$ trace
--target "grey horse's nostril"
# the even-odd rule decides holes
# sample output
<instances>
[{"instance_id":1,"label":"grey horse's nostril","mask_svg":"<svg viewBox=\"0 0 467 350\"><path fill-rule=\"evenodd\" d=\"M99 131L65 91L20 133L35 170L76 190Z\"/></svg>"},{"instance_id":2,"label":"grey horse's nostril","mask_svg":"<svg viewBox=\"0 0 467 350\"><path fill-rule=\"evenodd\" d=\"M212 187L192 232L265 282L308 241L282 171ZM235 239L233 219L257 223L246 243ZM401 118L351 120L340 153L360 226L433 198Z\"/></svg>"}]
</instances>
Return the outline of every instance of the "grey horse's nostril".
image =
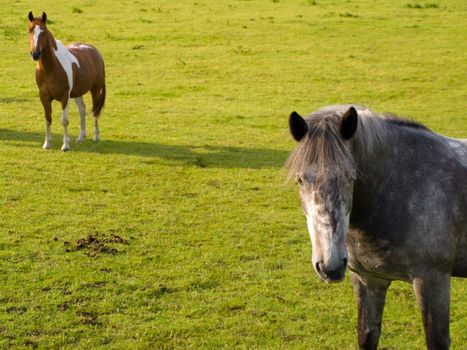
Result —
<instances>
[{"instance_id":1,"label":"grey horse's nostril","mask_svg":"<svg viewBox=\"0 0 467 350\"><path fill-rule=\"evenodd\" d=\"M315 268L320 277L324 280L328 282L335 282L340 281L345 277L345 273L348 261L348 260L349 259L345 258L341 260L342 264L338 267L337 268L332 270L328 269L324 263L323 262L319 262L315 263Z\"/></svg>"},{"instance_id":2,"label":"grey horse's nostril","mask_svg":"<svg viewBox=\"0 0 467 350\"><path fill-rule=\"evenodd\" d=\"M321 262L317 262L315 266L316 270L319 274L323 274L326 275L323 270L323 264Z\"/></svg>"}]
</instances>

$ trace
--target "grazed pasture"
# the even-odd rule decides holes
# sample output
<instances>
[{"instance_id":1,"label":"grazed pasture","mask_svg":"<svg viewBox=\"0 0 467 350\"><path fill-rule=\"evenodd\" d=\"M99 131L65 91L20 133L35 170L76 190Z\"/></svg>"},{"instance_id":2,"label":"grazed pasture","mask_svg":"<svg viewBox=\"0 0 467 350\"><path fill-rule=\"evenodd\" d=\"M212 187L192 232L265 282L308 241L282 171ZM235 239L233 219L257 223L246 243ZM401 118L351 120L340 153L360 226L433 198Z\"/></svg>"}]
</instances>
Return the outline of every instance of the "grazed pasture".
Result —
<instances>
[{"instance_id":1,"label":"grazed pasture","mask_svg":"<svg viewBox=\"0 0 467 350\"><path fill-rule=\"evenodd\" d=\"M287 131L287 115L293 110L305 113L324 105L345 102L365 104L378 111L389 111L414 118L440 133L466 138L467 4L464 0L434 1L289 1L281 0L229 1L225 0L169 1L1 1L0 27L0 285L0 348L129 349L175 348L237 348L356 349L356 308L349 280L339 285L324 285L312 271L310 243L295 187L284 184L283 163L294 144ZM108 96L101 122L102 141L96 144L90 138L82 145L71 144L71 152L60 152L62 130L59 120L59 104L54 104L53 150L43 151L44 119L34 79L34 64L28 55L27 13L31 10L36 14L46 11L51 21L48 29L64 43L79 40L98 46L106 59ZM380 346L384 349L418 349L424 346L421 321L410 286L396 282L389 291ZM464 349L467 343L467 282L456 278L452 281L451 349ZM79 115L72 105L69 132L75 140L79 133Z\"/></svg>"}]
</instances>

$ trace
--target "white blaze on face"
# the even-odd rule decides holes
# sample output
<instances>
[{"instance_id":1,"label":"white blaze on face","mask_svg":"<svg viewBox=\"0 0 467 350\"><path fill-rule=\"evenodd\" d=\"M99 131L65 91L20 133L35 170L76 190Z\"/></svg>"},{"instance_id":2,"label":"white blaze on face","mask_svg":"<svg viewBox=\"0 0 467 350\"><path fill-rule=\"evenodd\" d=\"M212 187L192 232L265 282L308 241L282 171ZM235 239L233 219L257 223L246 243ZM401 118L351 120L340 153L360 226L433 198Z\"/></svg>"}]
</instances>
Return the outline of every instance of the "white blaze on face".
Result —
<instances>
[{"instance_id":1,"label":"white blaze on face","mask_svg":"<svg viewBox=\"0 0 467 350\"><path fill-rule=\"evenodd\" d=\"M323 212L323 204L314 202L315 193L310 193L305 196L304 201L306 209L307 225L312 245L312 253L313 265L315 265L319 256L321 260L325 260L331 253L332 246L331 237L331 232L332 228L328 224L328 218L323 217L319 217L319 212Z\"/></svg>"},{"instance_id":2,"label":"white blaze on face","mask_svg":"<svg viewBox=\"0 0 467 350\"><path fill-rule=\"evenodd\" d=\"M317 246L316 241L316 231L315 231L313 219L316 218L317 214L316 206L314 203L313 198L312 200L313 195L308 195L304 200L306 212L307 224L308 229L311 241L313 247L313 255L315 255L315 250L314 248Z\"/></svg>"},{"instance_id":3,"label":"white blaze on face","mask_svg":"<svg viewBox=\"0 0 467 350\"><path fill-rule=\"evenodd\" d=\"M306 219L307 217L307 225L311 241L312 245L312 256L313 266L315 266L316 260L316 253L317 247L316 234L313 223L312 218L309 214L307 214ZM308 208L307 211L308 212Z\"/></svg>"},{"instance_id":4,"label":"white blaze on face","mask_svg":"<svg viewBox=\"0 0 467 350\"><path fill-rule=\"evenodd\" d=\"M345 227L342 231L338 229L338 226L347 227L349 218L349 215L346 215L340 207L343 223L338 225L334 229L331 224L331 219L329 211L325 209L325 204L313 201L316 196L312 193L308 193L303 196L304 204L306 209L307 225L312 245L312 256L313 266L315 269L318 262L324 263L329 268L337 267L341 263L343 258L347 258L347 254L345 250ZM336 233L332 231L337 228ZM329 202L327 207L330 208ZM323 217L322 213L326 213Z\"/></svg>"},{"instance_id":5,"label":"white blaze on face","mask_svg":"<svg viewBox=\"0 0 467 350\"><path fill-rule=\"evenodd\" d=\"M34 37L33 35L34 41L34 49L37 50L37 47L39 36L43 31L40 27L39 25L36 25L34 29Z\"/></svg>"},{"instance_id":6,"label":"white blaze on face","mask_svg":"<svg viewBox=\"0 0 467 350\"><path fill-rule=\"evenodd\" d=\"M57 48L55 51L56 56L61 65L66 73L69 85L69 94L73 87L73 75L72 64L75 63L79 69L80 65L76 57L58 40L56 40L56 44Z\"/></svg>"}]
</instances>

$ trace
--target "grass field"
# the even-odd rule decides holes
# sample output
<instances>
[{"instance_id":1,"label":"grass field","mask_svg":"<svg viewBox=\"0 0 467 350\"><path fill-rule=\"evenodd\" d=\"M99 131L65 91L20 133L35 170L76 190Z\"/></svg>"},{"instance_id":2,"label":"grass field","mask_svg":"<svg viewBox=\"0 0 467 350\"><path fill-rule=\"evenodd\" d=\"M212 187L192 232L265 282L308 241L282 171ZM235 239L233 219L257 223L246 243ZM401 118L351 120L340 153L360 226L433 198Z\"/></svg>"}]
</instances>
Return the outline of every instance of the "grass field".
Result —
<instances>
[{"instance_id":1,"label":"grass field","mask_svg":"<svg viewBox=\"0 0 467 350\"><path fill-rule=\"evenodd\" d=\"M464 0L420 1L255 0L135 1L1 1L0 34L0 349L143 349L186 348L356 349L356 306L348 277L343 284L327 285L319 281L310 264L311 248L295 186L284 184L283 164L294 144L287 131L287 118L292 109L304 114L326 104L359 102L381 112L389 111L412 118L447 136L466 138L467 4ZM101 120L101 143L93 143L90 119L87 141L61 153L60 105L54 103L53 150L43 151L44 119L34 77L35 63L30 59L27 35L27 14L31 9L37 17L44 10L51 21L48 29L65 44L77 40L98 46L106 61L108 99ZM424 347L422 324L410 285L394 282L388 295L380 344L382 349L420 349ZM452 280L451 332L453 349L467 349L467 280ZM69 132L75 140L79 132L79 118L75 104L71 107Z\"/></svg>"}]
</instances>

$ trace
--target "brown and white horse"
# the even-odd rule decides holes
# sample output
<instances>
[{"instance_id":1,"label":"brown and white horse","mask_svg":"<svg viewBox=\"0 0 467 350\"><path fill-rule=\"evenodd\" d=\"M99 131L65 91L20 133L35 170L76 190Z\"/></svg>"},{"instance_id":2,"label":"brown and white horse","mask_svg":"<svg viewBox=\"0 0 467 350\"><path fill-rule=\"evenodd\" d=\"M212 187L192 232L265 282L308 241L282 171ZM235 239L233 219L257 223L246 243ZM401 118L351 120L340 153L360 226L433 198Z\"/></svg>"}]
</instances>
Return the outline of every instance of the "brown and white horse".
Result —
<instances>
[{"instance_id":1,"label":"brown and white horse","mask_svg":"<svg viewBox=\"0 0 467 350\"><path fill-rule=\"evenodd\" d=\"M80 129L80 134L76 142L84 141L86 135L85 114L85 106L82 96L90 90L93 104L92 113L95 119L95 141L99 141L100 133L98 123L98 119L105 102L106 94L104 62L102 56L96 48L82 43L73 43L66 47L58 40L57 41L46 27L47 15L43 12L41 17L35 17L29 11L29 41L33 60L37 61L36 74L36 80L39 90L40 98L45 112L46 126L46 134L43 148L48 150L51 146L51 133L52 113L51 102L56 99L62 106L62 115L61 120L64 130L63 145L61 149L65 151L69 150L68 126L69 122L68 118L70 98L74 98L78 108L81 120Z\"/></svg>"}]
</instances>

